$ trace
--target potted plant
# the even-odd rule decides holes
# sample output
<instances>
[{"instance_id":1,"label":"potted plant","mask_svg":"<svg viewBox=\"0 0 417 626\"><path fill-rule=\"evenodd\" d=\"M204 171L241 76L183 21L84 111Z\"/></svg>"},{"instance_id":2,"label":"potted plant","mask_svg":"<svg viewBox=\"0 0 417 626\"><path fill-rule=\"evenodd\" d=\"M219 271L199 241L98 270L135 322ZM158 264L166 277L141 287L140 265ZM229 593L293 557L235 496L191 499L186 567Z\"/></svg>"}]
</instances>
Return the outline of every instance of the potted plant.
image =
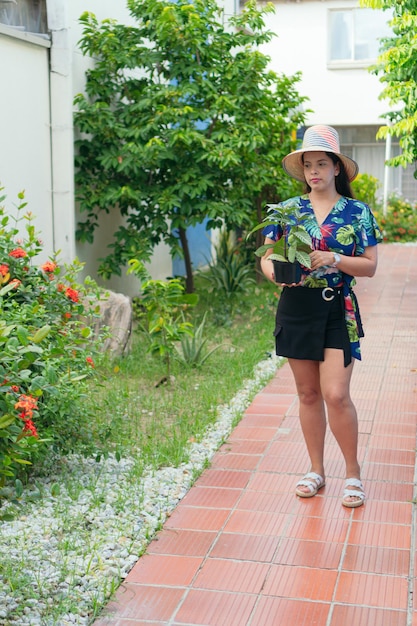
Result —
<instances>
[{"instance_id":1,"label":"potted plant","mask_svg":"<svg viewBox=\"0 0 417 626\"><path fill-rule=\"evenodd\" d=\"M301 212L297 202L291 200L284 203L267 205L268 216L249 233L249 235L260 229L273 225L279 226L283 234L279 240L271 244L263 244L256 250L255 254L260 257L264 256L267 250L272 249L272 253L267 257L273 262L275 279L277 283L291 284L300 282L302 270L301 265L308 268L312 267L309 254L312 249L312 239L302 222L307 218L308 214Z\"/></svg>"}]
</instances>

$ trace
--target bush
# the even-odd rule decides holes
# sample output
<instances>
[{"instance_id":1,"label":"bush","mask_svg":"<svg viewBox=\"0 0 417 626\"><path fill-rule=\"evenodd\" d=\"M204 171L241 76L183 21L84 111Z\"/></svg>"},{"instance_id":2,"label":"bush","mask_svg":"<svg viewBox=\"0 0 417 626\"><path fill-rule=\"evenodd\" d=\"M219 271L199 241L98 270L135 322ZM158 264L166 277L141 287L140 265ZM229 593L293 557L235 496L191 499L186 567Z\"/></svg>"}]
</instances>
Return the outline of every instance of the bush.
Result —
<instances>
[{"instance_id":1,"label":"bush","mask_svg":"<svg viewBox=\"0 0 417 626\"><path fill-rule=\"evenodd\" d=\"M254 272L254 260L248 264L248 260L244 250L244 242L236 240L235 234L227 231L223 231L215 248L214 260L208 263L208 268L199 270L196 274L205 282L209 293L215 293L223 310L219 312L218 323L229 322L241 297L254 287L255 283Z\"/></svg>"},{"instance_id":2,"label":"bush","mask_svg":"<svg viewBox=\"0 0 417 626\"><path fill-rule=\"evenodd\" d=\"M376 195L379 187L380 187L380 183L378 179L368 174L359 174L351 184L355 197L359 200L366 203L374 210L377 208L378 204Z\"/></svg>"},{"instance_id":3,"label":"bush","mask_svg":"<svg viewBox=\"0 0 417 626\"><path fill-rule=\"evenodd\" d=\"M32 213L24 211L26 204L21 192L15 218L7 215L3 203L6 196L0 196L0 303L2 314L0 322L0 485L4 485L6 481L23 474L26 467L54 447L64 452L76 449L79 443L88 438L88 433L81 427L84 405L81 401L85 393L87 381L94 373L95 360L99 355L92 331L86 322L86 314L94 315L94 307L98 307L99 291L94 282L86 278L83 285L77 284L76 277L83 266L77 261L61 268L56 255L39 266L35 262L42 250L42 243L34 228Z\"/></svg>"},{"instance_id":4,"label":"bush","mask_svg":"<svg viewBox=\"0 0 417 626\"><path fill-rule=\"evenodd\" d=\"M398 194L392 194L388 200L387 210L385 216L382 211L375 211L375 216L382 232L385 242L412 242L417 241L417 207L405 200Z\"/></svg>"}]
</instances>

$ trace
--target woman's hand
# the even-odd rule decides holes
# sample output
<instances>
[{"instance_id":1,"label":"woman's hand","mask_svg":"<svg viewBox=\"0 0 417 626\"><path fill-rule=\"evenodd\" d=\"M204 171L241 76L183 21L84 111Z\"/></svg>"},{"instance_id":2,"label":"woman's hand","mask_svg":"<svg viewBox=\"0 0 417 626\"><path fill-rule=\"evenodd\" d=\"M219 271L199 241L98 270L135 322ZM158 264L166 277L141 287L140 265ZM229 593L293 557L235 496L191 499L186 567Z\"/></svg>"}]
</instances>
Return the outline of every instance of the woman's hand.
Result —
<instances>
[{"instance_id":1,"label":"woman's hand","mask_svg":"<svg viewBox=\"0 0 417 626\"><path fill-rule=\"evenodd\" d=\"M315 270L323 266L332 266L334 262L334 256L333 252L329 251L319 250L315 250L310 253L311 265L311 270Z\"/></svg>"}]
</instances>

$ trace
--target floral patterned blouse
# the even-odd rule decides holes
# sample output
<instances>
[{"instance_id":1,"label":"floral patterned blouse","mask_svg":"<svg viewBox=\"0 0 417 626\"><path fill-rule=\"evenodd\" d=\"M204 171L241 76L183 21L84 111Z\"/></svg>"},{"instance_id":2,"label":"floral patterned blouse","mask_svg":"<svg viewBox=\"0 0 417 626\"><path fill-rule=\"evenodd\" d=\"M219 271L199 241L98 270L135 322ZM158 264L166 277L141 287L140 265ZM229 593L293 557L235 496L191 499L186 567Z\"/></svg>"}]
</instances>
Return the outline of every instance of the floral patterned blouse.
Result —
<instances>
[{"instance_id":1,"label":"floral patterned blouse","mask_svg":"<svg viewBox=\"0 0 417 626\"><path fill-rule=\"evenodd\" d=\"M373 246L382 241L383 237L369 206L362 202L348 197L341 196L323 222L319 225L309 198L307 194L302 196L291 198L281 203L281 207L297 205L301 213L309 215L302 223L312 238L312 248L316 249L336 252L346 256L359 256L363 254L366 247ZM352 289L356 282L354 277L344 273L332 266L323 266L315 270L302 266L301 286L315 288L334 287L343 289L345 309L345 318L349 336L352 358L361 359L359 337L363 335L357 301ZM263 228L263 235L271 240L276 241L282 237L283 231L277 224Z\"/></svg>"}]
</instances>

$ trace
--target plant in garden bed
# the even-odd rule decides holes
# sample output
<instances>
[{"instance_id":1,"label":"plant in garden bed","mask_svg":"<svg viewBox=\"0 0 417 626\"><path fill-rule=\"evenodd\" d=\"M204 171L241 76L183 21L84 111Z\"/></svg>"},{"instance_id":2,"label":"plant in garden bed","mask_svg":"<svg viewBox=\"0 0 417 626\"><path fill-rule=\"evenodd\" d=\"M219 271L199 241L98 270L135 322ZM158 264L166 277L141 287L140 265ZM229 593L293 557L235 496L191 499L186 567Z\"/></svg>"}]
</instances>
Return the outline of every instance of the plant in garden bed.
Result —
<instances>
[{"instance_id":1,"label":"plant in garden bed","mask_svg":"<svg viewBox=\"0 0 417 626\"><path fill-rule=\"evenodd\" d=\"M24 473L23 468L47 453L50 446L65 451L76 449L78 443L86 443L89 433L81 427L83 407L81 400L86 391L86 380L94 375L94 365L99 355L98 346L89 327L80 316L93 315L101 294L93 281L86 279L83 285L76 283L76 276L83 267L77 260L62 269L56 255L42 264L37 261L43 247L33 224L33 216L26 208L24 194L20 193L15 217L10 216L3 205L6 196L0 197L0 305L2 313L0 329L0 486Z\"/></svg>"},{"instance_id":2,"label":"plant in garden bed","mask_svg":"<svg viewBox=\"0 0 417 626\"><path fill-rule=\"evenodd\" d=\"M220 303L220 310L216 312L217 318L221 314L230 322L241 296L247 293L255 285L254 270L253 264L248 262L241 242L237 242L234 233L224 230L221 234L217 244L214 248L213 260L208 263L208 267L199 270L197 274L207 286L210 293L215 294Z\"/></svg>"},{"instance_id":3,"label":"plant in garden bed","mask_svg":"<svg viewBox=\"0 0 417 626\"><path fill-rule=\"evenodd\" d=\"M300 210L297 202L292 199L278 204L271 204L267 205L268 214L266 218L251 231L248 236L260 229L270 226L278 226L282 236L274 243L261 245L254 253L261 258L268 250L272 249L269 259L274 262L275 278L277 283L295 283L299 282L301 274L300 264L306 267L311 268L311 260L309 254L312 249L312 239L302 222L308 218L308 214L304 213Z\"/></svg>"},{"instance_id":4,"label":"plant in garden bed","mask_svg":"<svg viewBox=\"0 0 417 626\"><path fill-rule=\"evenodd\" d=\"M149 352L158 354L164 361L166 368L164 380L169 382L170 378L171 361L176 352L176 344L186 335L193 336L193 328L191 323L184 318L185 312L191 307L196 305L199 297L194 293L186 295L184 286L180 279L175 278L165 281L151 279L142 262L132 258L129 262L128 273L133 273L143 280L141 287L141 293L139 301L138 316L139 325L149 339Z\"/></svg>"},{"instance_id":5,"label":"plant in garden bed","mask_svg":"<svg viewBox=\"0 0 417 626\"><path fill-rule=\"evenodd\" d=\"M382 233L385 242L399 242L401 243L417 241L417 207L406 200L397 194L391 194L388 200L387 210L385 214L381 211L375 211L375 216Z\"/></svg>"}]
</instances>

